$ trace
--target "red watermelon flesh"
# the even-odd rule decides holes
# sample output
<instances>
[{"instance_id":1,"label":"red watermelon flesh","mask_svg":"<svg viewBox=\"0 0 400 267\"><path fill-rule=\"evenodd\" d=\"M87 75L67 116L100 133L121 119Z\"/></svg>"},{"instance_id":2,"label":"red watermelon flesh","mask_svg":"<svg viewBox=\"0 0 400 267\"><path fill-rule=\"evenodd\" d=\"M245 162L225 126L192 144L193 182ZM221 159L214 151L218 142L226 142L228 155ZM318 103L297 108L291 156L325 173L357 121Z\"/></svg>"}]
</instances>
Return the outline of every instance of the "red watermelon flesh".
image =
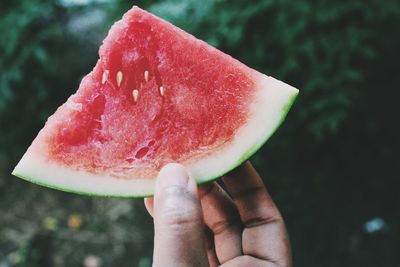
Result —
<instances>
[{"instance_id":1,"label":"red watermelon flesh","mask_svg":"<svg viewBox=\"0 0 400 267\"><path fill-rule=\"evenodd\" d=\"M77 92L51 116L14 171L15 175L37 183L69 191L101 195L138 196L151 194L155 177L162 166L170 162L178 162L186 165L199 182L213 179L235 167L254 153L279 125L298 92L297 89L258 72L165 21L134 6L120 21L114 24L99 51L100 58L93 70L83 79Z\"/></svg>"}]
</instances>

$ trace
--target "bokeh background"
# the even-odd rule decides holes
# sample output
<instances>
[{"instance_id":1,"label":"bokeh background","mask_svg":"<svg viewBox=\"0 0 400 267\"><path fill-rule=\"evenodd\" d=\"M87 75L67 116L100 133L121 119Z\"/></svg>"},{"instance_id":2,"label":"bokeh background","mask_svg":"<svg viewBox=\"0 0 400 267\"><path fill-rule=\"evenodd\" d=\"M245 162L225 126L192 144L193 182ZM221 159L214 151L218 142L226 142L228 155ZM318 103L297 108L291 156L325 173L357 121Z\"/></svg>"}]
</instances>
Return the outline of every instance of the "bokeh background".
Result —
<instances>
[{"instance_id":1,"label":"bokeh background","mask_svg":"<svg viewBox=\"0 0 400 267\"><path fill-rule=\"evenodd\" d=\"M292 242L295 266L319 267L342 266L399 266L400 228L399 113L400 85L400 2L396 0L353 0L349 1L305 0L201 0L128 1L120 0L70 0L46 1L1 0L0 5L0 267L19 266L39 267L54 266L151 266L153 236L152 221L145 211L141 199L103 199L69 194L33 185L11 176L11 171L50 114L76 90L82 77L93 67L97 59L97 49L111 24L134 4L149 10L235 57L248 65L300 88L301 92L285 123L266 145L252 159L285 217Z\"/></svg>"}]
</instances>

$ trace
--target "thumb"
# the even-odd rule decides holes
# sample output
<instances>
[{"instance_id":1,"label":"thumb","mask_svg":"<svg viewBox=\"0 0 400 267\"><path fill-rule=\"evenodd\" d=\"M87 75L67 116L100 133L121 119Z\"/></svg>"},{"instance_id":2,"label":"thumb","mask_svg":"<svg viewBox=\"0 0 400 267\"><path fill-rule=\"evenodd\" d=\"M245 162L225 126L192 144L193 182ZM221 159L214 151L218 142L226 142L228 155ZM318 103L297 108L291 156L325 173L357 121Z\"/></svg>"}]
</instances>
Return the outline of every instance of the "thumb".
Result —
<instances>
[{"instance_id":1,"label":"thumb","mask_svg":"<svg viewBox=\"0 0 400 267\"><path fill-rule=\"evenodd\" d=\"M205 248L204 231L204 226L201 207L197 192L197 186L195 181L190 176L183 166L176 164L167 164L160 172L157 178L154 199L154 215L155 235L154 246L153 267L170 266L182 267L195 266L203 267L208 265L207 257Z\"/></svg>"}]
</instances>

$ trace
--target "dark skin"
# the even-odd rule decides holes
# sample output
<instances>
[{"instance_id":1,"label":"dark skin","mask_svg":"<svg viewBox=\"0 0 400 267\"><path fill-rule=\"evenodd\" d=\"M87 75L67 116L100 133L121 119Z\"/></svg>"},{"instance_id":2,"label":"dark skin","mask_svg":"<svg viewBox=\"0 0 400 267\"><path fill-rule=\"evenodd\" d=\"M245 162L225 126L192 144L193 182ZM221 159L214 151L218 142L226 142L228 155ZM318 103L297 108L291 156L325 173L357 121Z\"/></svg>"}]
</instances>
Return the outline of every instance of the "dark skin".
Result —
<instances>
[{"instance_id":1,"label":"dark skin","mask_svg":"<svg viewBox=\"0 0 400 267\"><path fill-rule=\"evenodd\" d=\"M175 164L169 164L161 170L157 180L154 198L145 198L145 206L154 219L155 230L153 266L158 267L164 266L187 267L192 266L203 267L225 266L223 267L246 266L291 267L291 256L289 240L282 216L267 191L259 175L249 162L242 165L222 178L226 191L216 182L198 187L195 182L181 165Z\"/></svg>"}]
</instances>

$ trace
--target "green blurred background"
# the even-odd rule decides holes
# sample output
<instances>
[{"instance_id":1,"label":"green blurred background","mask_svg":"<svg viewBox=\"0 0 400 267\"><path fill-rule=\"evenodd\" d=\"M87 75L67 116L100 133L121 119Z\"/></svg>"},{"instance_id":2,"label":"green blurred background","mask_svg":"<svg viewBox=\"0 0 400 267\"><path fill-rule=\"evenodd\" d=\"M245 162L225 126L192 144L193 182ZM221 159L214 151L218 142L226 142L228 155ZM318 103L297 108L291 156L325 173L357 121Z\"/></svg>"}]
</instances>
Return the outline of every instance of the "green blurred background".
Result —
<instances>
[{"instance_id":1,"label":"green blurred background","mask_svg":"<svg viewBox=\"0 0 400 267\"><path fill-rule=\"evenodd\" d=\"M248 65L285 81L301 89L300 95L283 126L253 159L286 220L292 243L295 266L399 266L400 230L399 190L400 178L398 151L400 147L399 106L400 90L400 2L396 0L355 0L351 1L303 0L252 0L175 0L156 1L90 0L29 1L1 0L0 5L0 266L87 266L151 266L153 223L145 211L141 200L92 198L60 192L29 184L9 174L50 114L76 90L82 77L93 67L97 59L97 49L111 24L134 4L149 10L235 57Z\"/></svg>"}]
</instances>

